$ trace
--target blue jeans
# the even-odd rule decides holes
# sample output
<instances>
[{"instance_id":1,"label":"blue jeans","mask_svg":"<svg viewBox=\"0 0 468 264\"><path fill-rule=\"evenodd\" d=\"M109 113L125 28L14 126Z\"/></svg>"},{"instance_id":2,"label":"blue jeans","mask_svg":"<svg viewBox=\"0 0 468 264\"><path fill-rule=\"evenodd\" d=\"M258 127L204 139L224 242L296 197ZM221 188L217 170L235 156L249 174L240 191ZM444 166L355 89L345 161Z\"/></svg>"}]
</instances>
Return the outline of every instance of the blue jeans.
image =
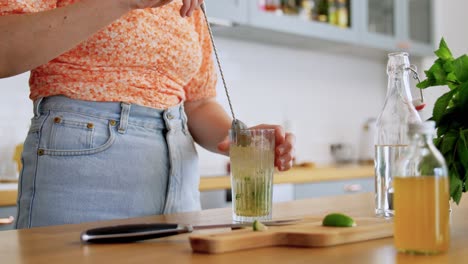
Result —
<instances>
[{"instance_id":1,"label":"blue jeans","mask_svg":"<svg viewBox=\"0 0 468 264\"><path fill-rule=\"evenodd\" d=\"M200 210L199 191L198 159L193 139L188 130L186 116L182 105L162 110L123 103L79 101L62 96L54 96L38 100L34 104L35 115L24 144L23 158L23 169L20 176L18 195L18 211L16 228L25 228L50 225L67 224L189 211Z\"/></svg>"}]
</instances>

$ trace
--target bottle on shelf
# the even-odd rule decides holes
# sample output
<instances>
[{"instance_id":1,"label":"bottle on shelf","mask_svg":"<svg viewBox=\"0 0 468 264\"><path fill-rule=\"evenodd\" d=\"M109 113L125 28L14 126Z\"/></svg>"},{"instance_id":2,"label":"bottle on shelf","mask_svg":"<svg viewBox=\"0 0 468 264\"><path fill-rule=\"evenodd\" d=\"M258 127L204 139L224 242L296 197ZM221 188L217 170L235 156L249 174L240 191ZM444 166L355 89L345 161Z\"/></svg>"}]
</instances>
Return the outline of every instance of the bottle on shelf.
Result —
<instances>
[{"instance_id":1,"label":"bottle on shelf","mask_svg":"<svg viewBox=\"0 0 468 264\"><path fill-rule=\"evenodd\" d=\"M335 0L328 0L328 23L332 25L337 25L337 8Z\"/></svg>"},{"instance_id":2,"label":"bottle on shelf","mask_svg":"<svg viewBox=\"0 0 468 264\"><path fill-rule=\"evenodd\" d=\"M315 20L315 15L316 17L315 11L316 7L315 2L315 0L302 0L301 3L300 10L301 8L300 15L301 17L306 20Z\"/></svg>"},{"instance_id":3,"label":"bottle on shelf","mask_svg":"<svg viewBox=\"0 0 468 264\"><path fill-rule=\"evenodd\" d=\"M327 22L328 20L328 0L319 0L317 6L317 16L316 20L320 22Z\"/></svg>"},{"instance_id":4,"label":"bottle on shelf","mask_svg":"<svg viewBox=\"0 0 468 264\"><path fill-rule=\"evenodd\" d=\"M280 0L259 0L258 3L259 8L264 11L267 12L274 12L280 9Z\"/></svg>"},{"instance_id":5,"label":"bottle on shelf","mask_svg":"<svg viewBox=\"0 0 468 264\"><path fill-rule=\"evenodd\" d=\"M350 26L349 23L349 15L348 0L337 0L336 9L336 25L339 27L343 28L347 28Z\"/></svg>"},{"instance_id":6,"label":"bottle on shelf","mask_svg":"<svg viewBox=\"0 0 468 264\"><path fill-rule=\"evenodd\" d=\"M291 15L298 15L300 11L300 1L296 0L282 0L281 3L281 8L284 14Z\"/></svg>"}]
</instances>

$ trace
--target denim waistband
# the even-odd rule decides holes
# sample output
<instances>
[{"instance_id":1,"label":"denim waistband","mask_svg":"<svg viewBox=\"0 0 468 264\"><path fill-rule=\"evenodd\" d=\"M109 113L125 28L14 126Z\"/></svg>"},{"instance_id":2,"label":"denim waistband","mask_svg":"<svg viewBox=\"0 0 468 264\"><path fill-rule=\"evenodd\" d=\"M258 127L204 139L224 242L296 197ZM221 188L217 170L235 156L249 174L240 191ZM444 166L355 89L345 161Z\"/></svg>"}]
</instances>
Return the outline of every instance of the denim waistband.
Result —
<instances>
[{"instance_id":1,"label":"denim waistband","mask_svg":"<svg viewBox=\"0 0 468 264\"><path fill-rule=\"evenodd\" d=\"M139 105L122 102L104 102L88 101L73 99L63 96L53 96L37 99L34 103L34 114L36 117L49 111L65 111L74 112L99 118L119 120L121 125L118 132L124 132L125 127L121 127L128 123L139 124L143 126L149 126L159 128L163 128L167 127L168 123L172 123L180 120L185 130L186 117L182 103L167 109L159 109L147 107Z\"/></svg>"}]
</instances>

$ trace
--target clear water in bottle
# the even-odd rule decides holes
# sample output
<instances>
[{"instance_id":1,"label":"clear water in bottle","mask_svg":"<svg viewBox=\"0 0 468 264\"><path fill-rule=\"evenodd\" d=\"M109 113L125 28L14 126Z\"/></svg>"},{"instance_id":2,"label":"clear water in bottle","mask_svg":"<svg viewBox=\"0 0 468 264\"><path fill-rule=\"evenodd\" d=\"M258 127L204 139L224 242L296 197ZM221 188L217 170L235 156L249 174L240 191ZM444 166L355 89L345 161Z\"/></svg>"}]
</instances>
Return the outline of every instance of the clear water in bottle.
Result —
<instances>
[{"instance_id":1,"label":"clear water in bottle","mask_svg":"<svg viewBox=\"0 0 468 264\"><path fill-rule=\"evenodd\" d=\"M396 167L398 161L407 148L407 145L376 145L375 152L375 173L376 177L375 186L375 201L376 205L375 212L377 216L388 218L393 217L394 213L393 202L393 186L392 181Z\"/></svg>"}]
</instances>

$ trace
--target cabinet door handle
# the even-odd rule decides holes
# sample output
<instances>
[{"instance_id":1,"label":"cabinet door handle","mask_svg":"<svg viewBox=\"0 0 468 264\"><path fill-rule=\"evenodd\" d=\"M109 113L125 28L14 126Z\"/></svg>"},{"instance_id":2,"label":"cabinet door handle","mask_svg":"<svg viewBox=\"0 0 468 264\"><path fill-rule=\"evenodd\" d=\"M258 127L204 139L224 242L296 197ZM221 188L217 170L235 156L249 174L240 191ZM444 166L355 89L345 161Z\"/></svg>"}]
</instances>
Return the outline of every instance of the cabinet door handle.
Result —
<instances>
[{"instance_id":1,"label":"cabinet door handle","mask_svg":"<svg viewBox=\"0 0 468 264\"><path fill-rule=\"evenodd\" d=\"M12 224L14 221L14 217L12 216L7 217L9 218L0 218L0 225L5 225Z\"/></svg>"},{"instance_id":2,"label":"cabinet door handle","mask_svg":"<svg viewBox=\"0 0 468 264\"><path fill-rule=\"evenodd\" d=\"M363 189L361 184L347 184L349 185L345 185L343 188L345 192L359 192L363 190L361 189Z\"/></svg>"}]
</instances>

